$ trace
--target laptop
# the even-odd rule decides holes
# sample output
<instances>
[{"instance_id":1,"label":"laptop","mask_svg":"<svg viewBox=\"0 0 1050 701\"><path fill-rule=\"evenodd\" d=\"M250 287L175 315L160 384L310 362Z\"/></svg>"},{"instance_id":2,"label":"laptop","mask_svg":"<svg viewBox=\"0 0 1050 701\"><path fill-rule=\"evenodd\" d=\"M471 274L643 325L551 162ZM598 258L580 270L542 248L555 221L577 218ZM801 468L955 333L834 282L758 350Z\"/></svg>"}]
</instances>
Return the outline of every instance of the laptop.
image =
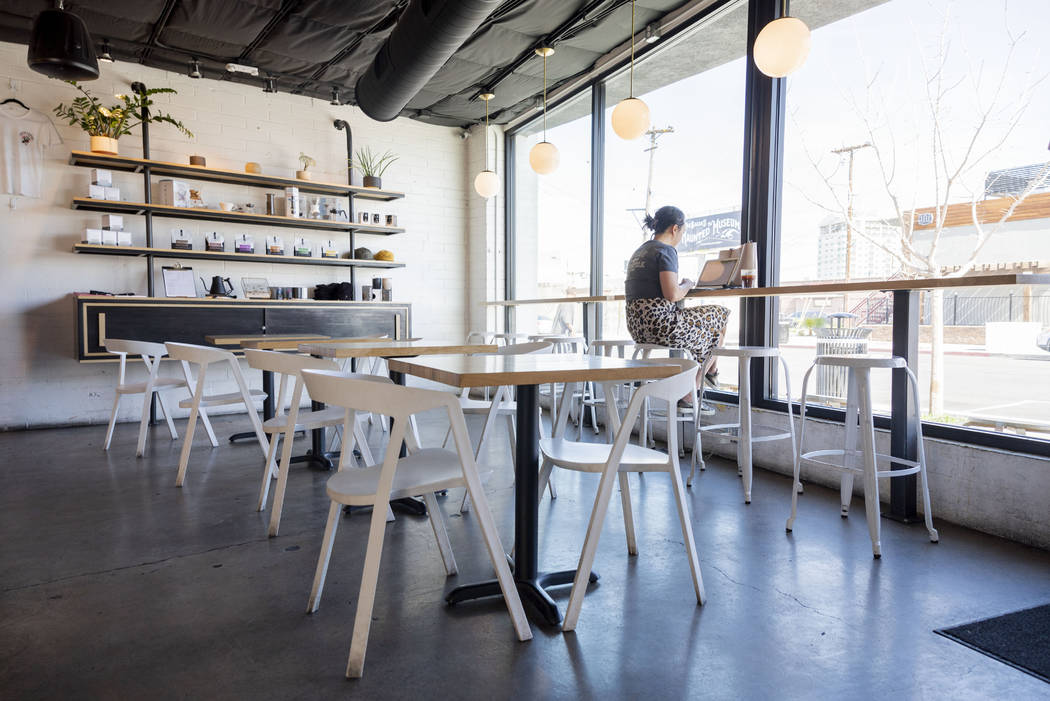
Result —
<instances>
[{"instance_id":1,"label":"laptop","mask_svg":"<svg viewBox=\"0 0 1050 701\"><path fill-rule=\"evenodd\" d=\"M724 289L735 283L740 264L739 253L736 257L728 258L719 258L706 261L700 269L693 289Z\"/></svg>"}]
</instances>

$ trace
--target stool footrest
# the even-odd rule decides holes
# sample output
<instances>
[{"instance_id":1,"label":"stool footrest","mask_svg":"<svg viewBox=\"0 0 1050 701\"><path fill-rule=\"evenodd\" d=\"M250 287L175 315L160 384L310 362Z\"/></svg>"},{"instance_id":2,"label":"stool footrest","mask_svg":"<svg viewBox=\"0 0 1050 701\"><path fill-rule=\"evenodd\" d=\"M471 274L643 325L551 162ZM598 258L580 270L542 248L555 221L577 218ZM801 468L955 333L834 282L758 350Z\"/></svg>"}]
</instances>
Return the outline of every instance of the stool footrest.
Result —
<instances>
[{"instance_id":1,"label":"stool footrest","mask_svg":"<svg viewBox=\"0 0 1050 701\"><path fill-rule=\"evenodd\" d=\"M752 424L751 443L757 443L776 440L783 440L791 437L791 433L780 428L758 424ZM701 425L698 432L712 435L712 437L734 442L739 440L740 423L731 424Z\"/></svg>"},{"instance_id":2,"label":"stool footrest","mask_svg":"<svg viewBox=\"0 0 1050 701\"><path fill-rule=\"evenodd\" d=\"M841 449L826 449L806 452L800 455L800 460L854 473L863 474L863 466L856 467L837 464L815 458L838 456L843 457L851 455L863 461L863 454L859 451L849 451ZM919 471L920 467L918 462L879 453L875 454L876 462L880 460L909 466L905 469L893 470L875 470L878 477L897 477L915 474Z\"/></svg>"}]
</instances>

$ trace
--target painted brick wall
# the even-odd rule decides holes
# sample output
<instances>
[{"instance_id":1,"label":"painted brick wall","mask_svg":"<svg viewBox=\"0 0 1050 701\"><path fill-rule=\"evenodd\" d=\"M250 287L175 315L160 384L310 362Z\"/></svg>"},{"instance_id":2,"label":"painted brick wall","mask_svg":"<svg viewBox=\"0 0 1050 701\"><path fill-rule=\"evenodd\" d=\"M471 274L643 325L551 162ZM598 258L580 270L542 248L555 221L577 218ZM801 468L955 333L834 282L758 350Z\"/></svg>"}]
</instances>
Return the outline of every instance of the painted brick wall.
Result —
<instances>
[{"instance_id":1,"label":"painted brick wall","mask_svg":"<svg viewBox=\"0 0 1050 701\"><path fill-rule=\"evenodd\" d=\"M345 183L345 133L332 128L333 119L346 119L353 128L355 145L395 151L401 157L386 174L383 185L406 192L405 200L388 204L359 206L396 214L408 233L390 237L359 237L359 245L392 250L408 267L391 271L395 299L413 303L413 333L433 339L462 339L468 331L468 197L473 196L467 167L468 145L459 129L437 127L402 118L386 124L369 121L357 108L331 106L324 101L211 80L193 80L181 75L121 62L102 66L103 77L87 86L100 97L128 91L131 81L140 80L150 87L173 87L179 94L157 96L158 107L183 121L195 136L190 140L165 124L151 128L152 158L187 163L189 154L205 155L209 166L242 170L246 161L259 161L265 172L293 176L301 150L316 158L315 179ZM115 364L78 364L74 359L74 303L69 293L94 289L146 293L145 264L139 259L75 255L70 251L87 227L99 227L101 215L74 211L68 207L72 197L86 194L90 170L67 165L70 149L87 149L89 139L82 131L55 122L64 143L49 150L44 193L36 200L0 195L0 219L3 235L0 277L0 428L7 429L105 421L109 415L116 370ZM75 96L73 88L30 71L25 64L26 47L0 42L0 87L35 109L50 115L52 107ZM220 273L238 283L241 276L264 276L276 285L307 285L348 279L348 272L301 266L194 261L194 272L206 279ZM254 234L258 248L273 228L155 219L155 242L165 246L171 227L193 232L198 248L208 231L224 232L228 239L242 230ZM254 202L262 212L266 190L202 183L204 201ZM125 200L142 197L141 175L114 173ZM141 141L135 134L120 141L122 155L141 156ZM136 232L136 245L145 244L142 217L126 217L125 228ZM123 419L134 420L137 409L133 400L122 412ZM323 232L301 232L316 244L329 237ZM283 232L287 247L296 231ZM164 289L158 275L157 291Z\"/></svg>"}]
</instances>

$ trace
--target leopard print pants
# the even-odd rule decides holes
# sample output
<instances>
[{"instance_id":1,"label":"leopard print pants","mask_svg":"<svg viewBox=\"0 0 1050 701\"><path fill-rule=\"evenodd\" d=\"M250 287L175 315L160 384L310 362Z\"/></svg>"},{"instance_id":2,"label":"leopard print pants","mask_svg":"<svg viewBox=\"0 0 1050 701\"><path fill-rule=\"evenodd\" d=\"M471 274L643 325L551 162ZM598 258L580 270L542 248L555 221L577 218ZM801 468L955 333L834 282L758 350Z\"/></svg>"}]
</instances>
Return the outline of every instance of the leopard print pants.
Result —
<instances>
[{"instance_id":1,"label":"leopard print pants","mask_svg":"<svg viewBox=\"0 0 1050 701\"><path fill-rule=\"evenodd\" d=\"M702 368L723 335L730 310L720 305L708 305L679 309L676 304L663 298L650 298L628 301L627 306L627 323L629 332L636 343L652 343L689 350Z\"/></svg>"}]
</instances>

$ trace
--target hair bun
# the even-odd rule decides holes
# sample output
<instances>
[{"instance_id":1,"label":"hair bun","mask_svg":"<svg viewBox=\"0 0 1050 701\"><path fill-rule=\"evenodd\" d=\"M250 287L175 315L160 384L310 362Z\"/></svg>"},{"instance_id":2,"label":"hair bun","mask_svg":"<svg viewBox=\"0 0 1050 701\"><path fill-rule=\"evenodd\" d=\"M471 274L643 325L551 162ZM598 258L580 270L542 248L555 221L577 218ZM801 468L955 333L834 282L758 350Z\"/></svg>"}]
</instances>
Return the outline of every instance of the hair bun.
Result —
<instances>
[{"instance_id":1,"label":"hair bun","mask_svg":"<svg viewBox=\"0 0 1050 701\"><path fill-rule=\"evenodd\" d=\"M643 222L644 226L649 230L655 233L657 231L656 226L656 221L654 217L650 214L646 213L644 217Z\"/></svg>"}]
</instances>

